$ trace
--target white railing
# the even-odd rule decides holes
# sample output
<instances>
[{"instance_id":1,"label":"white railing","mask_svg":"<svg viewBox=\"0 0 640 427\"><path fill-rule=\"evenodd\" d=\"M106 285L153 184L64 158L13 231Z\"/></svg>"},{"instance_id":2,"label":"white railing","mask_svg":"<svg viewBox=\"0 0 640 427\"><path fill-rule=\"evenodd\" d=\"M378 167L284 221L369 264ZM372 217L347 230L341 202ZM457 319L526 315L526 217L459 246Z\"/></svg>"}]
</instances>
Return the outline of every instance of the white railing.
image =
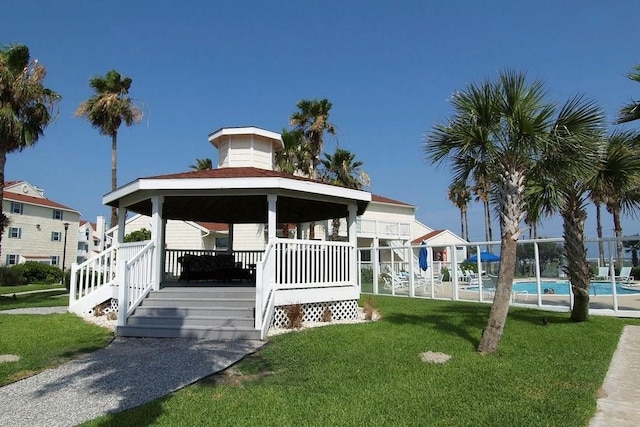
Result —
<instances>
[{"instance_id":1,"label":"white railing","mask_svg":"<svg viewBox=\"0 0 640 427\"><path fill-rule=\"evenodd\" d=\"M355 255L353 247L344 242L320 241L296 241L283 239L277 241L275 247L276 266L275 271L275 281L277 289L294 289L315 288L333 286L349 286L353 284L350 267Z\"/></svg>"},{"instance_id":2,"label":"white railing","mask_svg":"<svg viewBox=\"0 0 640 427\"><path fill-rule=\"evenodd\" d=\"M493 241L451 245L447 246L428 247L429 267L426 272L419 269L414 262L407 262L394 256L397 250L404 249L418 255L422 246L358 248L362 251L372 251L369 261L359 261L360 285L363 293L384 294L388 295L485 302L491 302L494 296L499 263L490 263L480 260L470 263L460 257L460 252L478 253L491 246L498 256L501 242ZM564 240L560 238L545 238L532 240L519 240L513 291L511 303L516 305L554 311L569 311L573 306L573 294L566 275L562 251ZM590 314L632 317L640 318L640 278L633 275L635 280L617 280L613 273L625 265L630 266L630 259L616 259L616 240L640 241L640 236L627 236L622 239L608 238L601 239L605 246L605 259L609 272L606 278L597 278L598 266L602 266L602 261L596 258L598 239L586 239L585 243L590 252L589 264L592 276L590 287ZM445 261L434 261L432 257L434 252L442 251L445 247L450 258ZM471 269L476 272L474 277L463 274ZM466 246L466 251L457 250Z\"/></svg>"},{"instance_id":3,"label":"white railing","mask_svg":"<svg viewBox=\"0 0 640 427\"><path fill-rule=\"evenodd\" d=\"M270 242L265 251L262 260L257 262L256 267L256 289L255 328L260 331L261 339L265 339L272 321L275 304L275 288L274 284L275 258L274 242Z\"/></svg>"},{"instance_id":4,"label":"white railing","mask_svg":"<svg viewBox=\"0 0 640 427\"><path fill-rule=\"evenodd\" d=\"M179 260L186 254L195 255L207 255L228 254L229 250L193 249L165 249L165 262L164 269L165 275L164 280L178 280L182 271L182 267ZM259 250L237 250L231 252L234 256L235 262L240 264L241 268L248 269L262 259L263 251Z\"/></svg>"},{"instance_id":5,"label":"white railing","mask_svg":"<svg viewBox=\"0 0 640 427\"><path fill-rule=\"evenodd\" d=\"M117 262L130 259L149 242L135 242L133 243L126 243L106 249L96 256L79 264L72 264L70 281L69 311L80 314L91 309L96 305L111 297L116 297L115 283Z\"/></svg>"},{"instance_id":6,"label":"white railing","mask_svg":"<svg viewBox=\"0 0 640 427\"><path fill-rule=\"evenodd\" d=\"M263 339L271 323L275 302L276 292L283 291L317 289L323 289L329 287L352 287L357 286L355 272L351 267L356 255L355 248L347 242L315 241L308 241L277 238L269 243L263 258L256 266L256 305L255 328L260 330Z\"/></svg>"},{"instance_id":7,"label":"white railing","mask_svg":"<svg viewBox=\"0 0 640 427\"><path fill-rule=\"evenodd\" d=\"M155 245L153 241L149 241L138 254L128 261L122 259L118 263L118 270L117 279L119 290L119 303L118 326L122 326L126 325L126 320L133 312L144 298L152 289L154 280L153 273L153 265L155 249Z\"/></svg>"},{"instance_id":8,"label":"white railing","mask_svg":"<svg viewBox=\"0 0 640 427\"><path fill-rule=\"evenodd\" d=\"M358 219L356 223L358 234L370 234L385 238L393 237L391 238L402 238L409 239L411 235L411 223L406 223L374 220Z\"/></svg>"}]
</instances>

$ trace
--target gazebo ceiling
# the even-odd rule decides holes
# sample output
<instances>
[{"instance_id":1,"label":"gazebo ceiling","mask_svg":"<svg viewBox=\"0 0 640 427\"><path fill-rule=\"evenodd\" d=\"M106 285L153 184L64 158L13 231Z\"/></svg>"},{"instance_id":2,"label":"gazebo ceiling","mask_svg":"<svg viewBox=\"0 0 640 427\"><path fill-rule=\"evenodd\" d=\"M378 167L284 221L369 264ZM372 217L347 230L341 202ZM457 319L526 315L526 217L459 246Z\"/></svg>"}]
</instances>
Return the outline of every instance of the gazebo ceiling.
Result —
<instances>
[{"instance_id":1,"label":"gazebo ceiling","mask_svg":"<svg viewBox=\"0 0 640 427\"><path fill-rule=\"evenodd\" d=\"M230 196L167 196L164 200L162 217L167 219L201 221L225 223L267 223L267 195L239 196ZM321 201L280 196L277 200L276 221L290 223L298 223L348 217L347 205ZM151 200L147 199L126 208L131 211L150 216L152 212ZM358 215L362 214L366 208L366 203L358 203Z\"/></svg>"}]
</instances>

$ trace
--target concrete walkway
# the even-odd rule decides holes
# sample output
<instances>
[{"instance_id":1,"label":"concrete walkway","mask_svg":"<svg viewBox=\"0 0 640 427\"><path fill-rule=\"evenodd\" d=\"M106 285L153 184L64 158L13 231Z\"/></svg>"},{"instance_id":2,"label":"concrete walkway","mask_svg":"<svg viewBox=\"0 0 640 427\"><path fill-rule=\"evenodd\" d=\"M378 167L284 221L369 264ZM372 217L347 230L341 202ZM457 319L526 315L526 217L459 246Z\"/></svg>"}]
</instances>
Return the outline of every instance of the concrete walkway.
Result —
<instances>
[{"instance_id":1,"label":"concrete walkway","mask_svg":"<svg viewBox=\"0 0 640 427\"><path fill-rule=\"evenodd\" d=\"M134 338L118 337L105 348L57 367L0 388L0 423L3 427L24 426L74 426L102 415L132 408L157 399L205 377L225 369L245 356L254 352L263 345L263 341L224 341L169 338ZM50 314L67 312L66 307L43 307L0 311L0 314Z\"/></svg>"},{"instance_id":2,"label":"concrete walkway","mask_svg":"<svg viewBox=\"0 0 640 427\"><path fill-rule=\"evenodd\" d=\"M608 427L612 426L621 427L635 427L640 425L640 390L638 386L640 382L640 326L627 325L624 329L617 348L613 357L602 388L601 395L597 402L597 412L588 427Z\"/></svg>"}]
</instances>

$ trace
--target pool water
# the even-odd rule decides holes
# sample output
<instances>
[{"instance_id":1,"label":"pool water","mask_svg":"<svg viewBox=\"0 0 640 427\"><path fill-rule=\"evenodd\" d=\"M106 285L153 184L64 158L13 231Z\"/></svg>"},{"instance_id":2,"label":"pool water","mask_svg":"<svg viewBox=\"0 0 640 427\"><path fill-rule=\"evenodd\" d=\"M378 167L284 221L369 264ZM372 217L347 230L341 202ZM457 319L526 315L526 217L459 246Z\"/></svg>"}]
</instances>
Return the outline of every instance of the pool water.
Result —
<instances>
[{"instance_id":1,"label":"pool water","mask_svg":"<svg viewBox=\"0 0 640 427\"><path fill-rule=\"evenodd\" d=\"M556 282L543 281L541 284L541 294L569 295L569 285L567 281L554 281ZM590 296L612 296L612 287L611 282L597 282L593 281L590 286ZM526 291L529 294L537 295L537 284L534 282L518 282L513 284L513 292L522 292ZM640 286L636 289L631 289L623 287L620 283L616 283L616 291L618 295L625 295L640 294ZM478 286L466 286L464 290L476 291L478 290ZM549 291L553 290L553 292L545 292L545 288Z\"/></svg>"},{"instance_id":2,"label":"pool water","mask_svg":"<svg viewBox=\"0 0 640 427\"><path fill-rule=\"evenodd\" d=\"M544 294L546 289L554 292L546 292L561 295L569 295L569 285L567 281L550 282L541 282L541 293ZM611 282L591 282L589 294L593 296L606 295L612 295L612 286ZM526 291L530 294L537 294L537 284L534 282L520 282L518 283L514 283L513 288L514 292ZM620 295L631 294L640 294L640 287L637 289L629 289L624 287L620 283L616 283L616 293Z\"/></svg>"}]
</instances>

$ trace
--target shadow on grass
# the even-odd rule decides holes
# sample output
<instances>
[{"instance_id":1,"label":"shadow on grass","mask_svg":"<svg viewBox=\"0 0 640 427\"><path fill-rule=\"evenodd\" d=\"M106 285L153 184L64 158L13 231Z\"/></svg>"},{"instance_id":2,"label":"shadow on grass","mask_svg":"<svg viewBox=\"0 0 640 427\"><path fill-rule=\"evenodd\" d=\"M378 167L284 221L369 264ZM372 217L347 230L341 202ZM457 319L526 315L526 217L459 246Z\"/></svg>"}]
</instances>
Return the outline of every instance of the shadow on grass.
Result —
<instances>
[{"instance_id":1,"label":"shadow on grass","mask_svg":"<svg viewBox=\"0 0 640 427\"><path fill-rule=\"evenodd\" d=\"M428 326L446 334L455 335L468 341L475 347L479 344L483 329L486 327L491 307L489 304L466 302L455 302L423 300L428 313L410 313L402 312L394 307L386 307L385 303L381 303L383 320L391 323L407 325L419 325ZM507 322L511 321L524 322L543 327L550 324L573 323L569 318L569 313L550 312L527 308L511 307L509 313Z\"/></svg>"}]
</instances>

